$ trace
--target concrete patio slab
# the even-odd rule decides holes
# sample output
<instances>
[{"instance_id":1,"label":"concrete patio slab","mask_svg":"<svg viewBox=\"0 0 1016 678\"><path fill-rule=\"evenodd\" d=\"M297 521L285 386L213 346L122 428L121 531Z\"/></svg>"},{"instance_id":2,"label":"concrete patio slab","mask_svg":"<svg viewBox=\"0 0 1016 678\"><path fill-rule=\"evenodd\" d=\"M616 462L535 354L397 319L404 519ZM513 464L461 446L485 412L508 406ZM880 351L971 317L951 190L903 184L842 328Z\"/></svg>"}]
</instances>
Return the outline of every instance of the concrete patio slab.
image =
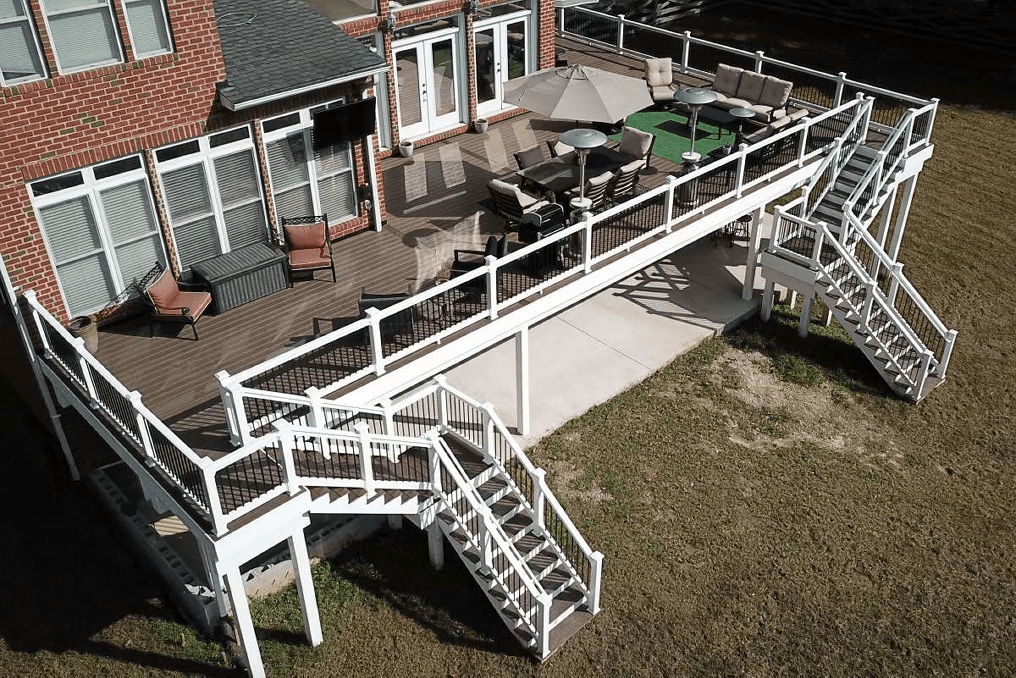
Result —
<instances>
[{"instance_id":1,"label":"concrete patio slab","mask_svg":"<svg viewBox=\"0 0 1016 678\"><path fill-rule=\"evenodd\" d=\"M752 301L741 299L747 249L742 242L729 247L725 240L714 242L706 239L693 244L532 328L529 333L530 430L517 438L527 448L566 422L634 385L707 338L720 334L755 314L759 307L762 282L757 277ZM450 384L482 402L491 402L506 425L518 429L515 340L508 340L446 372Z\"/></svg>"}]
</instances>

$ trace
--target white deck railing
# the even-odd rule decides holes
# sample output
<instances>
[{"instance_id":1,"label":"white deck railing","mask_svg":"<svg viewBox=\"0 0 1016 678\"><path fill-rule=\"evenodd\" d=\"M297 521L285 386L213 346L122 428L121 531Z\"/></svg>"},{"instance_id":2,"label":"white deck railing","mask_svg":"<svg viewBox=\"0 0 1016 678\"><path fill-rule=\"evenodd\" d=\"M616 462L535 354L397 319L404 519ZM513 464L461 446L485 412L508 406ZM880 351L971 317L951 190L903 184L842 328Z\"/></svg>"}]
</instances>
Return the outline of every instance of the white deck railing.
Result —
<instances>
[{"instance_id":1,"label":"white deck railing","mask_svg":"<svg viewBox=\"0 0 1016 678\"><path fill-rule=\"evenodd\" d=\"M233 442L242 445L264 431L264 425L298 402L309 407L312 393L331 393L371 375L380 376L396 363L448 339L452 335L522 307L521 303L569 280L591 273L598 264L680 227L718 205L744 197L746 193L792 167L799 167L830 152L829 129L853 139L860 133L856 122L867 118L858 112L871 104L855 98L836 109L808 119L754 145L744 146L727 156L636 197L501 258L490 258L478 269L417 294L383 310L368 309L367 317L235 374L221 372L216 375ZM565 266L542 278L528 278L514 287L498 286L506 272L516 270L534 257L546 256L567 244L574 256ZM291 393L275 399L269 386L275 376L286 375L285 382L292 385L297 369L327 355L329 369L338 377L325 383L310 380L311 369L301 384L306 396ZM620 238L610 233L604 226L641 208L650 222ZM385 341L385 337L404 325L407 313L414 319L411 338L402 342ZM698 185L709 178L728 187L707 200L698 196ZM810 144L817 130L825 134L819 144ZM483 297L486 303L468 303L469 299ZM496 294L479 294L477 290L497 290Z\"/></svg>"},{"instance_id":2,"label":"white deck railing","mask_svg":"<svg viewBox=\"0 0 1016 678\"><path fill-rule=\"evenodd\" d=\"M859 94L878 99L872 118L872 128L885 133L895 128L902 114L911 107L937 106L938 99L924 99L853 80L842 72L834 75L767 56L761 51L750 52L693 36L690 31L678 32L581 7L571 7L558 11L558 34L595 46L605 51L638 58L653 57L671 57L680 72L710 80L715 76L715 64L722 62L795 82L791 102L818 111L835 109L845 101ZM920 130L926 140L930 140L933 115Z\"/></svg>"}]
</instances>

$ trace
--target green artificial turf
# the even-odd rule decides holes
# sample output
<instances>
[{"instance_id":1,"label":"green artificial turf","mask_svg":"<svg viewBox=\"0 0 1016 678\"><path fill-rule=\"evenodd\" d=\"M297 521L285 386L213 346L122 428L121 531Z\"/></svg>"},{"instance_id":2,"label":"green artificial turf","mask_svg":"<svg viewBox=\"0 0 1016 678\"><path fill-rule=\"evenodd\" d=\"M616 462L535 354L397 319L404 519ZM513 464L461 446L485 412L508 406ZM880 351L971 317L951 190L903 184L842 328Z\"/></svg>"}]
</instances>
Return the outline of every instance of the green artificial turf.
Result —
<instances>
[{"instance_id":1,"label":"green artificial turf","mask_svg":"<svg viewBox=\"0 0 1016 678\"><path fill-rule=\"evenodd\" d=\"M654 134L656 139L653 149L653 155L678 163L682 163L681 154L690 150L689 129L684 115L665 111L648 111L634 114L628 117L625 124L634 128ZM699 121L697 127L695 150L703 156L722 145L733 144L735 134L711 124ZM619 141L621 134L610 137ZM717 140L718 130L721 134Z\"/></svg>"}]
</instances>

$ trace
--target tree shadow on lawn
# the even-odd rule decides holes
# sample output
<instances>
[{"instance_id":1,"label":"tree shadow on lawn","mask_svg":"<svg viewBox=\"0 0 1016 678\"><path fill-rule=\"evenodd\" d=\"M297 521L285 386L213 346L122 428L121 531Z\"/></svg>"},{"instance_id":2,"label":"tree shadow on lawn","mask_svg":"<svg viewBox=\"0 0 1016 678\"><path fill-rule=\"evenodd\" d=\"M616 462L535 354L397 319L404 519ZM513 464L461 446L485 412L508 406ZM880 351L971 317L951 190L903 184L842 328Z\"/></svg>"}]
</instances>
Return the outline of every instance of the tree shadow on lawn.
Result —
<instances>
[{"instance_id":1,"label":"tree shadow on lawn","mask_svg":"<svg viewBox=\"0 0 1016 678\"><path fill-rule=\"evenodd\" d=\"M433 631L443 643L510 656L530 657L507 629L451 546L445 541L445 564L442 570L435 570L430 564L427 553L427 538L424 532L408 525L405 529L383 533L347 548L332 561L334 575L343 577L363 590L385 602L397 611L420 625Z\"/></svg>"},{"instance_id":2,"label":"tree shadow on lawn","mask_svg":"<svg viewBox=\"0 0 1016 678\"><path fill-rule=\"evenodd\" d=\"M82 484L68 479L62 457L48 437L44 435L4 380L0 380L0 423L7 445L4 474L0 474L0 508L6 518L0 527L0 540L4 545L4 556L0 561L0 635L8 649L0 649L0 667L9 653L70 652L99 656L145 668L210 675L237 675L234 671L194 659L169 656L147 650L143 645L127 647L95 637L127 617L140 617L149 631L154 620L179 621L173 608L161 602L162 592L152 586L153 577L126 551L102 507ZM32 659L9 659L15 665Z\"/></svg>"}]
</instances>

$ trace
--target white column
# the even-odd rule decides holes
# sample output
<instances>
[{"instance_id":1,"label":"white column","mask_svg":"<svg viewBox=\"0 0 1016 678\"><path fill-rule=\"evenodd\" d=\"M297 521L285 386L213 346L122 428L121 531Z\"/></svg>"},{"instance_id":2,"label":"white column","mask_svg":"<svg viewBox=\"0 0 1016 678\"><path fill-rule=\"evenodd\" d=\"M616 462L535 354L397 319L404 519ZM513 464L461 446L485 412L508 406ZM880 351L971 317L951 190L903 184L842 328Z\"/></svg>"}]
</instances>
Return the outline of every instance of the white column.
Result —
<instances>
[{"instance_id":1,"label":"white column","mask_svg":"<svg viewBox=\"0 0 1016 678\"><path fill-rule=\"evenodd\" d=\"M225 574L225 579L234 621L234 629L246 663L249 675L253 678L264 678L266 674L259 648L246 594L243 584L242 576L238 567L229 567Z\"/></svg>"},{"instance_id":2,"label":"white column","mask_svg":"<svg viewBox=\"0 0 1016 678\"><path fill-rule=\"evenodd\" d=\"M431 563L436 570L442 569L444 564L444 549L443 534L437 521L436 520L427 527L428 537L428 550Z\"/></svg>"},{"instance_id":3,"label":"white column","mask_svg":"<svg viewBox=\"0 0 1016 678\"><path fill-rule=\"evenodd\" d=\"M211 544L207 542L200 536L195 536L195 538L205 571L207 580L209 581L215 597L219 618L225 617L228 613L228 609L226 604L225 593L222 584L222 578L218 570L214 548Z\"/></svg>"},{"instance_id":4,"label":"white column","mask_svg":"<svg viewBox=\"0 0 1016 678\"><path fill-rule=\"evenodd\" d=\"M516 359L517 426L519 434L524 435L528 434L530 428L529 411L530 396L529 367L529 343L528 339L529 327L524 327L517 332L515 337Z\"/></svg>"},{"instance_id":5,"label":"white column","mask_svg":"<svg viewBox=\"0 0 1016 678\"><path fill-rule=\"evenodd\" d=\"M897 261L899 251L912 202L916 186L918 174L909 178L904 184L904 192L902 200L899 206L896 222L894 227L892 241L887 253L893 262Z\"/></svg>"},{"instance_id":6,"label":"white column","mask_svg":"<svg viewBox=\"0 0 1016 678\"><path fill-rule=\"evenodd\" d=\"M752 299L754 292L754 283L761 241L761 228L764 208L760 207L753 213L751 221L745 272L743 284L742 298L748 302Z\"/></svg>"},{"instance_id":7,"label":"white column","mask_svg":"<svg viewBox=\"0 0 1016 678\"><path fill-rule=\"evenodd\" d=\"M387 523L389 528L393 531L399 530L403 528L403 516L399 514L389 514L387 517Z\"/></svg>"},{"instance_id":8,"label":"white column","mask_svg":"<svg viewBox=\"0 0 1016 678\"><path fill-rule=\"evenodd\" d=\"M802 295L802 306L797 333L802 338L807 337L809 329L811 312L814 295Z\"/></svg>"},{"instance_id":9,"label":"white column","mask_svg":"<svg viewBox=\"0 0 1016 678\"><path fill-rule=\"evenodd\" d=\"M769 320L772 308L773 302L775 283L771 280L767 280L764 288L763 297L760 313L761 321L766 322Z\"/></svg>"},{"instance_id":10,"label":"white column","mask_svg":"<svg viewBox=\"0 0 1016 678\"><path fill-rule=\"evenodd\" d=\"M302 611L305 631L308 641L313 646L318 646L323 640L323 636L318 608L304 533L302 529L288 537L287 542L291 557Z\"/></svg>"}]
</instances>

